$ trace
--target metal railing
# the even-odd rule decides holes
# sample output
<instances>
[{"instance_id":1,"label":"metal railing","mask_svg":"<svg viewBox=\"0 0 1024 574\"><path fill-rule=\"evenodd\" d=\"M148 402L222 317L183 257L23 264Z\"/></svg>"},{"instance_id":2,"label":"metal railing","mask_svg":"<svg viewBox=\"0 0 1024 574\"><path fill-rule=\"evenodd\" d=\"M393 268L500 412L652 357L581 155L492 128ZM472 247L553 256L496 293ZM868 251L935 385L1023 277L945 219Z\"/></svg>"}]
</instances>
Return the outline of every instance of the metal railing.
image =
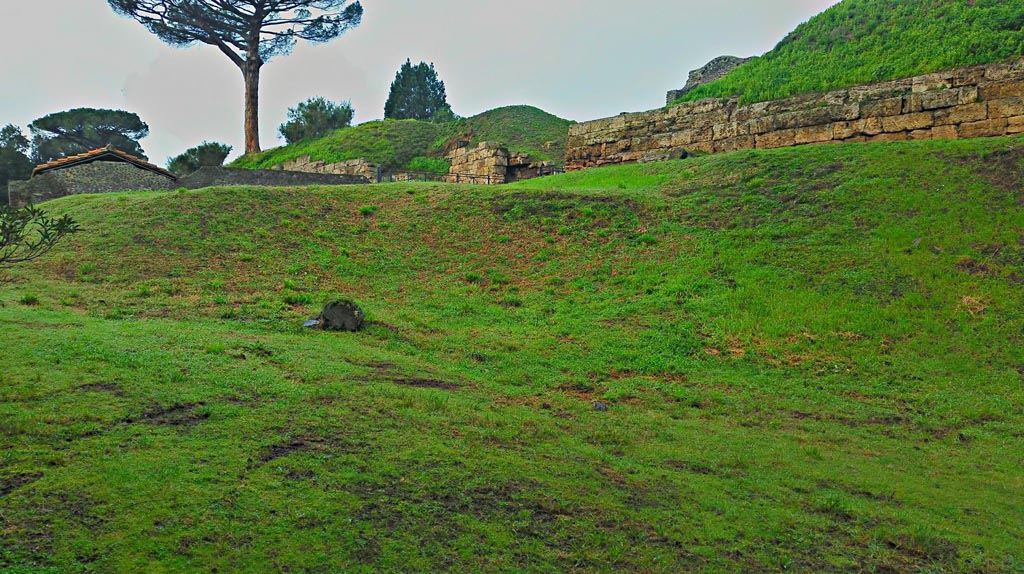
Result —
<instances>
[{"instance_id":1,"label":"metal railing","mask_svg":"<svg viewBox=\"0 0 1024 574\"><path fill-rule=\"evenodd\" d=\"M377 183L410 182L420 181L425 182L434 182L489 185L507 183L506 178L501 176L486 174L485 175L460 173L437 173L422 171L412 171L388 172L378 169L377 176ZM556 166L543 166L537 169L537 173L531 177L521 177L516 180L529 179L565 173L564 167ZM528 172L533 170L524 170Z\"/></svg>"}]
</instances>

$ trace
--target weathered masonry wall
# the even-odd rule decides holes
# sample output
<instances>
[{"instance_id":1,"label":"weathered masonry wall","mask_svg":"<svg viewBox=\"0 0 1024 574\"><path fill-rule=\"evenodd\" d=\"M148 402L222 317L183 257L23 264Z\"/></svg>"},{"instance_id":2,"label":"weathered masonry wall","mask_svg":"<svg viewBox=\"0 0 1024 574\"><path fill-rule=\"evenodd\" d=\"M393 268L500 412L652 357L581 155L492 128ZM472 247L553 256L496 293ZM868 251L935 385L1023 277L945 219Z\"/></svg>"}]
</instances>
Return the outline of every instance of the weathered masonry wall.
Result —
<instances>
[{"instance_id":1,"label":"weathered masonry wall","mask_svg":"<svg viewBox=\"0 0 1024 574\"><path fill-rule=\"evenodd\" d=\"M476 183L503 184L543 176L551 166L548 162L535 162L528 154L520 152L511 152L502 145L489 142L481 142L475 147L464 147L453 150L447 157L452 163L446 181L461 183Z\"/></svg>"},{"instance_id":2,"label":"weathered masonry wall","mask_svg":"<svg viewBox=\"0 0 1024 574\"><path fill-rule=\"evenodd\" d=\"M122 191L159 190L184 188L191 189L218 186L264 186L277 187L323 185L345 185L370 183L364 176L281 171L277 170L253 170L218 167L204 167L195 172L176 181L161 175L146 171L127 163L95 162L41 174L29 180L8 182L9 200L12 208L21 208L31 203L39 203L64 196L85 193L100 193Z\"/></svg>"},{"instance_id":3,"label":"weathered masonry wall","mask_svg":"<svg viewBox=\"0 0 1024 574\"><path fill-rule=\"evenodd\" d=\"M333 175L363 176L368 181L377 181L378 166L365 159L357 159L333 163L327 163L323 161L314 161L307 155L283 163L272 168L276 170Z\"/></svg>"},{"instance_id":4,"label":"weathered masonry wall","mask_svg":"<svg viewBox=\"0 0 1024 574\"><path fill-rule=\"evenodd\" d=\"M345 185L370 183L367 178L359 175L327 174L273 170L254 170L220 167L204 167L181 179L176 187L195 189L217 186L256 186L279 187L320 185Z\"/></svg>"},{"instance_id":5,"label":"weathered masonry wall","mask_svg":"<svg viewBox=\"0 0 1024 574\"><path fill-rule=\"evenodd\" d=\"M141 169L129 163L101 161L73 166L40 174L26 181L13 181L8 184L10 206L20 208L32 203L38 203L67 195L103 193L138 190L155 190L170 189L176 186L175 180L160 174Z\"/></svg>"},{"instance_id":6,"label":"weathered masonry wall","mask_svg":"<svg viewBox=\"0 0 1024 574\"><path fill-rule=\"evenodd\" d=\"M965 68L829 92L740 106L735 98L726 100L707 99L642 113L629 114L575 125L570 128L566 164L567 171L598 166L663 159L682 150L713 153L747 149L777 148L804 144L888 140L989 137L1024 133L1024 58L1015 62Z\"/></svg>"}]
</instances>

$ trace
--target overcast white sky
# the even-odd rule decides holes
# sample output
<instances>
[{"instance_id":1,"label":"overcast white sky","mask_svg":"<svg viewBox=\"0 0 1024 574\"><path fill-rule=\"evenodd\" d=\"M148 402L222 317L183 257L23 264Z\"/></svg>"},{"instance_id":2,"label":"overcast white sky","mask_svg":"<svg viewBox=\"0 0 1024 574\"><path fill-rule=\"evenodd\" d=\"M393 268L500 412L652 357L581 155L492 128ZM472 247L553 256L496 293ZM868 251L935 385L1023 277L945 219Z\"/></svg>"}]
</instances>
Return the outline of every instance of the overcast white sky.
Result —
<instances>
[{"instance_id":1,"label":"overcast white sky","mask_svg":"<svg viewBox=\"0 0 1024 574\"><path fill-rule=\"evenodd\" d=\"M469 116L504 105L530 104L565 118L582 121L662 106L666 91L683 86L689 72L719 55L757 56L771 49L788 31L839 0L363 0L363 25L322 46L299 45L292 55L275 59L263 69L261 88L261 143L264 149L283 144L275 134L289 107L315 95L353 102L357 123L381 118L391 80L404 60L433 62L446 87L449 101L457 115ZM204 140L221 141L243 150L243 86L240 72L218 50L200 45L186 49L169 48L134 21L116 16L104 0L0 0L0 126L13 123L25 129L32 120L50 113L78 107L116 108L137 112L152 130L141 144L152 161L159 164Z\"/></svg>"}]
</instances>

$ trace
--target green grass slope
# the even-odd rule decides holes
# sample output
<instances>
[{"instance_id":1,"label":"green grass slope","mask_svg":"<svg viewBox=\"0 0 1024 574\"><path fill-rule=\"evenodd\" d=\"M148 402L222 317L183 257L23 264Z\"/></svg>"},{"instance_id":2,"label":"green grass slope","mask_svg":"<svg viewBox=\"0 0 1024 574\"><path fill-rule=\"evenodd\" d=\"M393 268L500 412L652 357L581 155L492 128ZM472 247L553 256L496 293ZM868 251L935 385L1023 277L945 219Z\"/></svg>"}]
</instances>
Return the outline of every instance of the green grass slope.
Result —
<instances>
[{"instance_id":1,"label":"green grass slope","mask_svg":"<svg viewBox=\"0 0 1024 574\"><path fill-rule=\"evenodd\" d=\"M488 111L476 116L459 121L457 128L459 134L474 143L486 141L497 142L508 145L511 150L526 152L536 159L563 164L565 159L568 131L572 121L563 119L531 106L509 106Z\"/></svg>"},{"instance_id":2,"label":"green grass slope","mask_svg":"<svg viewBox=\"0 0 1024 574\"><path fill-rule=\"evenodd\" d=\"M907 77L964 66L996 62L1024 55L1024 3L1001 0L845 0L800 26L768 53L736 69L720 80L694 90L679 101L739 95L743 103L751 103L887 80Z\"/></svg>"},{"instance_id":3,"label":"green grass slope","mask_svg":"<svg viewBox=\"0 0 1024 574\"><path fill-rule=\"evenodd\" d=\"M1014 573L1024 561L1024 138L821 146L748 152L572 173L499 188L429 184L283 189L239 188L67 197L45 205L79 219L86 231L34 263L16 269L0 290L0 572L644 572L777 572ZM351 295L368 311L369 327L359 335L304 331L299 326L325 299Z\"/></svg>"},{"instance_id":4,"label":"green grass slope","mask_svg":"<svg viewBox=\"0 0 1024 574\"><path fill-rule=\"evenodd\" d=\"M541 160L564 164L567 135L570 122L530 106L510 106L485 112L476 116L442 124L412 120L389 120L375 121L339 130L321 139L305 141L242 157L231 163L232 167L264 169L307 155L314 159L331 163L353 159L366 158L391 170L409 169L411 161L417 158L440 158L443 154L443 148L454 139L465 139L474 144L484 141L498 142L507 145L511 151L524 151Z\"/></svg>"}]
</instances>

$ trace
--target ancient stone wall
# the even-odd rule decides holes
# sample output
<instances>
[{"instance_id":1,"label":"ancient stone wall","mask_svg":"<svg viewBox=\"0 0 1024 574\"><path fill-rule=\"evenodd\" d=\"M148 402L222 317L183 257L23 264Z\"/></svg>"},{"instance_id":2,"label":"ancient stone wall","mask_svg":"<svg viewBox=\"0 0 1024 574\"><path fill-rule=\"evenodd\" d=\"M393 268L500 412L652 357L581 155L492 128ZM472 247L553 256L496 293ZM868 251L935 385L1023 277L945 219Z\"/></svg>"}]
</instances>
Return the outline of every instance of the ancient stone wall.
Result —
<instances>
[{"instance_id":1,"label":"ancient stone wall","mask_svg":"<svg viewBox=\"0 0 1024 574\"><path fill-rule=\"evenodd\" d=\"M273 170L253 170L217 167L204 167L194 173L175 181L124 163L95 162L40 174L26 181L15 181L8 184L10 205L14 208L21 208L31 203L39 203L68 195L83 193L101 193L119 191L158 190L183 188L196 189L207 187L240 185L281 187L292 186L364 184L369 182L364 176L308 173ZM97 165L98 169L80 169ZM123 168L127 168L141 173L134 173Z\"/></svg>"},{"instance_id":2,"label":"ancient stone wall","mask_svg":"<svg viewBox=\"0 0 1024 574\"><path fill-rule=\"evenodd\" d=\"M496 184L509 183L550 174L551 163L547 162L535 162L528 154L521 152L511 152L502 145L483 141L477 147L466 147L455 149L447 156L451 163L449 175L446 181L465 183L485 183Z\"/></svg>"},{"instance_id":3,"label":"ancient stone wall","mask_svg":"<svg viewBox=\"0 0 1024 574\"><path fill-rule=\"evenodd\" d=\"M510 157L509 151L502 146L489 142L482 142L475 147L464 147L453 150L448 156L451 165L449 173L482 178L488 183L495 184L505 183Z\"/></svg>"},{"instance_id":4,"label":"ancient stone wall","mask_svg":"<svg viewBox=\"0 0 1024 574\"><path fill-rule=\"evenodd\" d=\"M216 186L230 186L237 185L279 187L317 185L345 185L370 183L368 179L360 175L346 175L274 170L254 170L219 167L204 167L194 173L181 179L177 186L192 189L197 189Z\"/></svg>"},{"instance_id":5,"label":"ancient stone wall","mask_svg":"<svg viewBox=\"0 0 1024 574\"><path fill-rule=\"evenodd\" d=\"M96 161L91 163L76 165L43 173L25 181L8 182L10 206L20 208L30 203L38 203L67 195L103 193L140 190L156 190L169 189L176 186L175 180L160 174L142 169L128 163L104 161Z\"/></svg>"},{"instance_id":6,"label":"ancient stone wall","mask_svg":"<svg viewBox=\"0 0 1024 574\"><path fill-rule=\"evenodd\" d=\"M307 155L284 163L274 167L274 170L337 175L346 175L361 176L370 181L377 181L378 165L364 159L356 159L333 163L327 163L323 161L314 161Z\"/></svg>"},{"instance_id":7,"label":"ancient stone wall","mask_svg":"<svg viewBox=\"0 0 1024 574\"><path fill-rule=\"evenodd\" d=\"M566 164L567 170L658 159L682 150L715 153L735 150L773 148L819 143L1000 136L1024 133L1024 58L1015 62L965 68L829 92L740 106L737 99L707 99L655 110L582 123L570 127Z\"/></svg>"}]
</instances>

